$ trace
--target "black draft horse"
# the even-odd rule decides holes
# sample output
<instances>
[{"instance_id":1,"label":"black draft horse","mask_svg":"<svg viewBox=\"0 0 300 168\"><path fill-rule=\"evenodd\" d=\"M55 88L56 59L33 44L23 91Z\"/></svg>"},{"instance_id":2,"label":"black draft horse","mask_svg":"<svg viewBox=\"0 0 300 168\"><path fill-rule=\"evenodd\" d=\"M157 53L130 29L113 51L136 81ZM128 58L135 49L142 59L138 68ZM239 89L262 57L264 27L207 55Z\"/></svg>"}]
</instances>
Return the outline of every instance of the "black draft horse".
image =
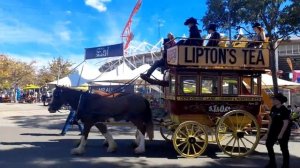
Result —
<instances>
[{"instance_id":1,"label":"black draft horse","mask_svg":"<svg viewBox=\"0 0 300 168\"><path fill-rule=\"evenodd\" d=\"M108 143L108 147L107 152L112 152L116 150L117 146L112 136L108 131L106 125L102 123L107 120L112 118L116 121L123 120L131 121L137 128L136 137L135 141L138 146L134 149L135 153L141 153L145 152L145 134L146 132L150 140L153 139L153 129L152 114L148 100L141 96L136 94L121 94L117 96L112 97L107 95L104 96L98 93L93 93L84 92L64 87L55 86L56 87L53 93L52 99L49 105L48 112L53 113L60 109L63 104L68 104L75 110L77 110L77 117L83 122L84 126L84 131L80 143L78 147L71 150L71 154L80 154L84 153L85 146L87 141L88 135L92 126L95 125L99 130L105 138Z\"/></svg>"}]
</instances>

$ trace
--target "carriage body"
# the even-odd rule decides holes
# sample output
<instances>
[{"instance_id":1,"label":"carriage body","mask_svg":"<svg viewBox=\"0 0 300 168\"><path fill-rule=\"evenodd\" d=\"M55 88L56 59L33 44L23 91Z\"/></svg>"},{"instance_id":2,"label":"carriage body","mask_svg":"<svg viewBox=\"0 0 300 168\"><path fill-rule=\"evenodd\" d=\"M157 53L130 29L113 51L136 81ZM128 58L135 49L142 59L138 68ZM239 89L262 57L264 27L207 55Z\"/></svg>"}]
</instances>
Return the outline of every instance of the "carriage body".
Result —
<instances>
[{"instance_id":1,"label":"carriage body","mask_svg":"<svg viewBox=\"0 0 300 168\"><path fill-rule=\"evenodd\" d=\"M242 134L243 129L257 121L262 100L261 91L261 74L266 72L269 66L269 49L237 48L203 47L197 46L188 46L180 45L168 49L167 60L169 68L168 74L165 79L169 81L169 86L164 88L165 108L169 113L171 122L178 127L176 130L181 129L179 125L185 124L185 127L189 127L185 122L190 122L204 126L203 130L207 129L216 131L215 138L216 141L220 140L220 132L217 130L224 124L231 129L230 133ZM188 154L176 146L176 131L172 138L175 149L183 156L187 157L192 156L196 156L200 153ZM238 153L237 156L243 156L251 152L249 151ZM223 150L227 154L234 156L233 152L227 152ZM256 132L259 133L258 126L256 122ZM256 140L254 146L256 146L258 141ZM233 130L237 125L240 127ZM220 124L220 118L223 123Z\"/></svg>"}]
</instances>

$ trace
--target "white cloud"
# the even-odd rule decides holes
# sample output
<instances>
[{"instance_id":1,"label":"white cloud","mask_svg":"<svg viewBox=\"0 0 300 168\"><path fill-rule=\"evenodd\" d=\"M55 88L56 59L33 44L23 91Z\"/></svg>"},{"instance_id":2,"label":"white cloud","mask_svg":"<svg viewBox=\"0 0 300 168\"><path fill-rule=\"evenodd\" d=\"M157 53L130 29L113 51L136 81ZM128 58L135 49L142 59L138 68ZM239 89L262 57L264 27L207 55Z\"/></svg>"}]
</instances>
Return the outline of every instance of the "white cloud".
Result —
<instances>
[{"instance_id":1,"label":"white cloud","mask_svg":"<svg viewBox=\"0 0 300 168\"><path fill-rule=\"evenodd\" d=\"M35 60L35 64L34 64L37 69L35 70L42 68L43 66L47 66L49 62L51 62L54 58L53 54L51 53L41 52L38 52L34 53L25 54L9 53L5 53L3 54L7 55L12 58L23 62L30 63ZM83 54L62 54L64 55L63 59L66 60L71 61L69 62L74 63L73 67L77 66L79 64L84 60L84 56L81 55Z\"/></svg>"},{"instance_id":2,"label":"white cloud","mask_svg":"<svg viewBox=\"0 0 300 168\"><path fill-rule=\"evenodd\" d=\"M15 43L26 43L30 42L37 43L41 43L48 44L53 42L53 40L52 36L48 33L37 29L27 25L20 23L0 23L0 43L14 44Z\"/></svg>"},{"instance_id":3,"label":"white cloud","mask_svg":"<svg viewBox=\"0 0 300 168\"><path fill-rule=\"evenodd\" d=\"M70 41L71 37L70 36L70 31L62 31L57 34L59 35L61 40L66 41Z\"/></svg>"},{"instance_id":4,"label":"white cloud","mask_svg":"<svg viewBox=\"0 0 300 168\"><path fill-rule=\"evenodd\" d=\"M72 15L72 12L69 10L68 10L64 12L66 13L64 14L68 15Z\"/></svg>"},{"instance_id":5,"label":"white cloud","mask_svg":"<svg viewBox=\"0 0 300 168\"><path fill-rule=\"evenodd\" d=\"M100 12L105 12L107 9L106 4L104 3L111 2L111 0L85 0L85 3L86 5L96 9Z\"/></svg>"},{"instance_id":6,"label":"white cloud","mask_svg":"<svg viewBox=\"0 0 300 168\"><path fill-rule=\"evenodd\" d=\"M106 25L107 27L104 32L103 30L99 36L98 34L99 44L100 45L107 45L114 44L122 42L121 35L123 29L122 26L118 25L118 22L114 19L112 15L108 14L106 19L109 20L110 20Z\"/></svg>"},{"instance_id":7,"label":"white cloud","mask_svg":"<svg viewBox=\"0 0 300 168\"><path fill-rule=\"evenodd\" d=\"M7 55L12 58L23 62L30 63L34 61L35 61L35 64L34 64L37 68L38 69L42 68L43 66L47 66L49 61L52 59L51 56L50 57L50 53L40 53L28 54L24 54L8 53L4 53ZM49 59L47 58L51 58L51 59Z\"/></svg>"},{"instance_id":8,"label":"white cloud","mask_svg":"<svg viewBox=\"0 0 300 168\"><path fill-rule=\"evenodd\" d=\"M71 22L72 21L70 21L66 20L68 21L63 21L57 22L54 28L54 31L57 36L58 36L61 41L65 42L69 42L71 40L71 36L72 32L71 31L68 27L69 24L70 26Z\"/></svg>"}]
</instances>

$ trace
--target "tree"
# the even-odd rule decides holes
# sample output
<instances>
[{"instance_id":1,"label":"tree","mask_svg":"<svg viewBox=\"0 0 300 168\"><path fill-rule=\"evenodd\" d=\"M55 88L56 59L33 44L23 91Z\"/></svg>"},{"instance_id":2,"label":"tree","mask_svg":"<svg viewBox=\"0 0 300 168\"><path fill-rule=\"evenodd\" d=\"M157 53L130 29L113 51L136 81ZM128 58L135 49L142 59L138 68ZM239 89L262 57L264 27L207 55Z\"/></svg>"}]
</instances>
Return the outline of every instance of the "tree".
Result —
<instances>
[{"instance_id":1,"label":"tree","mask_svg":"<svg viewBox=\"0 0 300 168\"><path fill-rule=\"evenodd\" d=\"M45 84L58 79L58 78L62 78L67 76L71 72L71 68L73 64L69 60L65 60L61 57L57 57L59 58L53 58L48 64L48 66L43 66L38 72L37 79L38 77L38 84L41 85L45 85Z\"/></svg>"},{"instance_id":2,"label":"tree","mask_svg":"<svg viewBox=\"0 0 300 168\"><path fill-rule=\"evenodd\" d=\"M25 86L26 84L33 83L35 82L34 77L35 79L35 69L34 67L35 61L30 62L32 63L27 63L20 61L15 60L5 55L0 55L0 89L7 89L13 87L16 83L20 86Z\"/></svg>"},{"instance_id":3,"label":"tree","mask_svg":"<svg viewBox=\"0 0 300 168\"><path fill-rule=\"evenodd\" d=\"M241 24L248 24L256 22L262 23L265 27L266 33L269 38L270 46L270 68L272 72L272 75L274 87L274 93L278 93L278 84L277 82L275 53L276 45L280 40L284 40L289 39L291 35L298 35L300 31L300 0L261 0L257 1L249 0L207 0L208 10L202 20L206 24L213 22L217 23L222 26L227 24L234 26ZM228 18L231 18L229 23Z\"/></svg>"}]
</instances>

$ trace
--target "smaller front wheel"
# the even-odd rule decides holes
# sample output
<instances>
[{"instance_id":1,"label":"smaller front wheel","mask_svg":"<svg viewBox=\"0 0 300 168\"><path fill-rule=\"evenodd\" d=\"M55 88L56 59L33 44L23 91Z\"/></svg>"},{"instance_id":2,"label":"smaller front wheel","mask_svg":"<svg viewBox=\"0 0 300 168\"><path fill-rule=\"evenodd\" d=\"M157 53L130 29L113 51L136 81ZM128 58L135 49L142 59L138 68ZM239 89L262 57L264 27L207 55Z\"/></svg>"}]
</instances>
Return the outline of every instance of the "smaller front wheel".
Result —
<instances>
[{"instance_id":1,"label":"smaller front wheel","mask_svg":"<svg viewBox=\"0 0 300 168\"><path fill-rule=\"evenodd\" d=\"M183 157L197 157L201 155L205 150L208 144L208 136L204 126L194 121L187 121L180 124L175 131L173 135L173 145L176 151Z\"/></svg>"}]
</instances>

